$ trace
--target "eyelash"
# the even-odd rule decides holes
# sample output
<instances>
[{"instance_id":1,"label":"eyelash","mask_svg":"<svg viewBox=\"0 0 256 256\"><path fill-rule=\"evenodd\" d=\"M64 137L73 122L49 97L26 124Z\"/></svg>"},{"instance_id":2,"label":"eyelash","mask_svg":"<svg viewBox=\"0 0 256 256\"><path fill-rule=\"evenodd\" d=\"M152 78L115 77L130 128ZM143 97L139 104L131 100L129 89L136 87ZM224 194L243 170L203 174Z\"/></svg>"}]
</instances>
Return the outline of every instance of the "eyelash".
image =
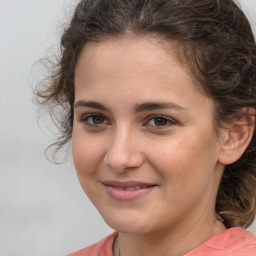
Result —
<instances>
[{"instance_id":1,"label":"eyelash","mask_svg":"<svg viewBox=\"0 0 256 256\"><path fill-rule=\"evenodd\" d=\"M107 118L100 114L96 113L91 113L89 114L83 115L80 120L85 125L90 128L97 128L102 127L102 125L110 124L109 123L107 119ZM99 118L103 119L103 123L98 124L92 123L89 122L89 119L92 118L92 122L93 122L93 118Z\"/></svg>"},{"instance_id":2,"label":"eyelash","mask_svg":"<svg viewBox=\"0 0 256 256\"><path fill-rule=\"evenodd\" d=\"M150 117L144 126L149 126L154 129L159 130L164 129L177 124L177 122L170 118L162 115L152 115L154 116L150 116ZM164 125L157 126L156 124L152 125L149 125L150 121L154 121L155 122L158 118L158 120L161 119L159 120L164 121L167 123Z\"/></svg>"},{"instance_id":3,"label":"eyelash","mask_svg":"<svg viewBox=\"0 0 256 256\"><path fill-rule=\"evenodd\" d=\"M177 122L170 118L162 115L154 115L149 117L143 126L145 127L148 126L153 129L158 130L164 129L174 125L177 125ZM80 120L86 126L90 128L100 128L104 125L109 125L110 123L106 117L104 115L96 113L92 113L84 115L83 115ZM93 118L100 118L102 122L98 124L94 123ZM163 121L167 123L159 126L155 123L158 118L158 121ZM150 124L151 121L154 121L154 124ZM90 119L91 117L91 122L89 121Z\"/></svg>"}]
</instances>

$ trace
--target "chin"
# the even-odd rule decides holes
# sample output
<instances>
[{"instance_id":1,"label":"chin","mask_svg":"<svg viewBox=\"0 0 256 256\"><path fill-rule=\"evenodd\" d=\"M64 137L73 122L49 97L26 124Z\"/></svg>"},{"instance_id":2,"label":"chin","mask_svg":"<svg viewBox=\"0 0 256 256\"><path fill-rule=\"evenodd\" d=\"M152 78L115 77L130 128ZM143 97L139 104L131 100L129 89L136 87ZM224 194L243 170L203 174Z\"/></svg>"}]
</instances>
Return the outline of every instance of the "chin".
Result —
<instances>
[{"instance_id":1,"label":"chin","mask_svg":"<svg viewBox=\"0 0 256 256\"><path fill-rule=\"evenodd\" d=\"M143 234L149 232L149 228L145 221L141 221L137 218L131 218L133 217L128 218L124 217L115 218L115 220L112 215L111 218L106 217L105 219L103 215L103 217L105 221L110 227L118 232L122 233L131 234Z\"/></svg>"}]
</instances>

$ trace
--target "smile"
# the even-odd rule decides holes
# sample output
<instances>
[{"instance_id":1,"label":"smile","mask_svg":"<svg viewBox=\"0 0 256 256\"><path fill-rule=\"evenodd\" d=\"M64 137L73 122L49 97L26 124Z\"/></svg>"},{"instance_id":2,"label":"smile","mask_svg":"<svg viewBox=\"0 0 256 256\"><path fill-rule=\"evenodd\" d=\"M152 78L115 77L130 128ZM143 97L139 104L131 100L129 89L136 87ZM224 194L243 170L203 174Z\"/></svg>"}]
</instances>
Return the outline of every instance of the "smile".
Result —
<instances>
[{"instance_id":1,"label":"smile","mask_svg":"<svg viewBox=\"0 0 256 256\"><path fill-rule=\"evenodd\" d=\"M136 186L132 187L125 187L127 188L119 187L113 187L120 190L136 190L148 188L147 186Z\"/></svg>"},{"instance_id":2,"label":"smile","mask_svg":"<svg viewBox=\"0 0 256 256\"><path fill-rule=\"evenodd\" d=\"M104 185L107 193L112 199L119 201L132 201L144 196L157 186L153 184L149 184L138 182L130 181L132 182L125 182L109 181L107 182L103 182Z\"/></svg>"}]
</instances>

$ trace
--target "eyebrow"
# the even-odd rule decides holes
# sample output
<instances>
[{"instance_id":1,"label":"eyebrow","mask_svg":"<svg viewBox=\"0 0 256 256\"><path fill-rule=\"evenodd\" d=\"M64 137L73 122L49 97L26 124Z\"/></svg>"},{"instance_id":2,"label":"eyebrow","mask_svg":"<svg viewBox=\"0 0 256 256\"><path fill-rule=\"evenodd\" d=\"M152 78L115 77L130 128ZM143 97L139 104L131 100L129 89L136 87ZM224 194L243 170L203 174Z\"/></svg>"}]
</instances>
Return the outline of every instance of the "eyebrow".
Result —
<instances>
[{"instance_id":1,"label":"eyebrow","mask_svg":"<svg viewBox=\"0 0 256 256\"><path fill-rule=\"evenodd\" d=\"M134 107L134 112L137 113L141 112L148 111L163 109L171 109L179 111L187 112L187 109L175 103L171 102L145 102L147 103L137 104ZM82 107L86 107L93 108L104 111L111 112L111 109L101 103L93 101L80 100L76 102L75 101L74 108Z\"/></svg>"},{"instance_id":2,"label":"eyebrow","mask_svg":"<svg viewBox=\"0 0 256 256\"><path fill-rule=\"evenodd\" d=\"M137 104L135 105L134 110L134 111L138 113L138 112L149 111L161 109L172 109L180 111L186 111L188 110L179 105L175 103L169 102L145 102L147 103Z\"/></svg>"},{"instance_id":3,"label":"eyebrow","mask_svg":"<svg viewBox=\"0 0 256 256\"><path fill-rule=\"evenodd\" d=\"M80 100L74 103L74 108L82 107L86 107L93 108L100 110L111 112L110 108L109 108L103 104L102 104L98 102L92 101Z\"/></svg>"}]
</instances>

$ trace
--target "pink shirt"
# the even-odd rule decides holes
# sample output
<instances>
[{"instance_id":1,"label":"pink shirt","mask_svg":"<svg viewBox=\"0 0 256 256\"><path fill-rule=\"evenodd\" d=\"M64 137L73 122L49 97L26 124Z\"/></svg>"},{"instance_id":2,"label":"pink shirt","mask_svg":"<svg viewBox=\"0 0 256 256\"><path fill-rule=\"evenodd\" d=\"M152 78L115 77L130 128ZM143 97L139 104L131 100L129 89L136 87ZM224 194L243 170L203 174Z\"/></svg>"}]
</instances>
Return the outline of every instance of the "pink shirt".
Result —
<instances>
[{"instance_id":1,"label":"pink shirt","mask_svg":"<svg viewBox=\"0 0 256 256\"><path fill-rule=\"evenodd\" d=\"M256 256L256 236L250 232L246 230L239 227L234 227L236 228L231 228L220 234L211 238L202 244L198 247L183 256L247 256ZM84 249L78 251L67 256L113 256L112 247L117 233L108 236L99 242L92 245Z\"/></svg>"}]
</instances>

